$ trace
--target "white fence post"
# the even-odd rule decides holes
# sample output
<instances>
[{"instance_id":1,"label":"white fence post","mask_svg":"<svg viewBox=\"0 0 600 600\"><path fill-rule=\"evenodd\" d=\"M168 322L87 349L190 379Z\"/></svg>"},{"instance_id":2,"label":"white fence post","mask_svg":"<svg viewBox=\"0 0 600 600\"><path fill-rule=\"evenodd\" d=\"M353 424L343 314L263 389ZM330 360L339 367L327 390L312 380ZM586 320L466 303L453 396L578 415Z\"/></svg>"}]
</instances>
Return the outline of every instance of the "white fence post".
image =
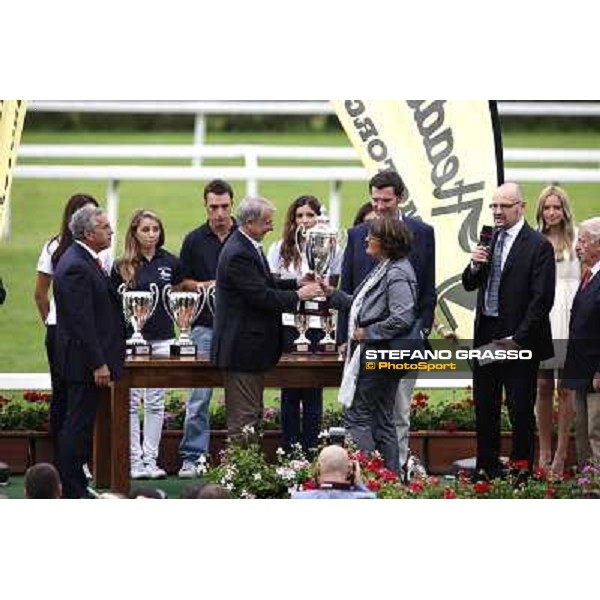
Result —
<instances>
[{"instance_id":1,"label":"white fence post","mask_svg":"<svg viewBox=\"0 0 600 600\"><path fill-rule=\"evenodd\" d=\"M114 232L110 249L111 258L114 258L117 245L117 238L119 199L118 190L119 180L110 179L108 183L107 192L107 215Z\"/></svg>"},{"instance_id":2,"label":"white fence post","mask_svg":"<svg viewBox=\"0 0 600 600\"><path fill-rule=\"evenodd\" d=\"M5 214L3 227L0 231L0 240L7 240L10 238L11 228L11 203L10 194L7 194L5 201L4 210Z\"/></svg>"},{"instance_id":3,"label":"white fence post","mask_svg":"<svg viewBox=\"0 0 600 600\"><path fill-rule=\"evenodd\" d=\"M206 117L204 113L197 113L195 117L194 132L194 147L197 149L202 147L205 145L206 129ZM194 156L192 160L192 166L202 166L202 156Z\"/></svg>"},{"instance_id":4,"label":"white fence post","mask_svg":"<svg viewBox=\"0 0 600 600\"><path fill-rule=\"evenodd\" d=\"M245 162L245 166L249 173L248 174L246 184L246 195L253 197L258 195L258 182L256 176L256 170L258 167L258 159L256 151L248 149L247 148L244 154Z\"/></svg>"},{"instance_id":5,"label":"white fence post","mask_svg":"<svg viewBox=\"0 0 600 600\"><path fill-rule=\"evenodd\" d=\"M333 180L330 185L330 192L329 207L330 221L331 225L337 229L339 226L341 221L340 216L340 198L341 180Z\"/></svg>"}]
</instances>

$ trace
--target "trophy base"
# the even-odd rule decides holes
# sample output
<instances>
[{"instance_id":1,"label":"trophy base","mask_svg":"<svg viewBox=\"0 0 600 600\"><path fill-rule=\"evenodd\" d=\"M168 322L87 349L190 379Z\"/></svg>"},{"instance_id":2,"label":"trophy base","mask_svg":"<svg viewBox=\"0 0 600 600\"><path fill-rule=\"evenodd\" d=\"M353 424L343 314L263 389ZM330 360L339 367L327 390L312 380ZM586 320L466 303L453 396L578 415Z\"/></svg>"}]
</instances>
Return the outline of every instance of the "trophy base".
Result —
<instances>
[{"instance_id":1,"label":"trophy base","mask_svg":"<svg viewBox=\"0 0 600 600\"><path fill-rule=\"evenodd\" d=\"M152 347L148 344L137 344L133 345L126 345L126 357L145 356L151 356L152 352Z\"/></svg>"},{"instance_id":2,"label":"trophy base","mask_svg":"<svg viewBox=\"0 0 600 600\"><path fill-rule=\"evenodd\" d=\"M180 357L191 357L196 358L197 354L197 347L194 343L190 345L170 345L170 356L175 358Z\"/></svg>"},{"instance_id":3,"label":"trophy base","mask_svg":"<svg viewBox=\"0 0 600 600\"><path fill-rule=\"evenodd\" d=\"M317 354L337 354L338 352L337 344L335 342L331 343L319 343L317 347Z\"/></svg>"},{"instance_id":4,"label":"trophy base","mask_svg":"<svg viewBox=\"0 0 600 600\"><path fill-rule=\"evenodd\" d=\"M310 344L311 343L302 343L298 344L294 344L294 348L292 352L292 354L299 355L306 355L311 353Z\"/></svg>"}]
</instances>

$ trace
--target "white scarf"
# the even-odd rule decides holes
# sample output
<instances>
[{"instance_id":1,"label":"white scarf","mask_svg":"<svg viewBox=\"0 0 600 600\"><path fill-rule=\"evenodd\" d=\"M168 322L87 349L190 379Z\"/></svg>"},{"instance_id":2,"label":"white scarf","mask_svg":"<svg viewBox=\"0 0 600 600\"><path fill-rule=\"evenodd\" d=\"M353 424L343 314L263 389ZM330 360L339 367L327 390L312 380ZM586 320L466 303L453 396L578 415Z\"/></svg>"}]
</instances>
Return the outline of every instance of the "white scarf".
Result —
<instances>
[{"instance_id":1,"label":"white scarf","mask_svg":"<svg viewBox=\"0 0 600 600\"><path fill-rule=\"evenodd\" d=\"M375 268L360 288L352 302L348 324L348 330L346 360L341 384L338 395L338 400L343 406L347 408L351 406L354 398L358 376L360 369L360 345L357 345L354 352L350 353L351 341L358 324L358 316L363 305L366 295L374 286L378 284L385 274L390 260L386 259Z\"/></svg>"}]
</instances>

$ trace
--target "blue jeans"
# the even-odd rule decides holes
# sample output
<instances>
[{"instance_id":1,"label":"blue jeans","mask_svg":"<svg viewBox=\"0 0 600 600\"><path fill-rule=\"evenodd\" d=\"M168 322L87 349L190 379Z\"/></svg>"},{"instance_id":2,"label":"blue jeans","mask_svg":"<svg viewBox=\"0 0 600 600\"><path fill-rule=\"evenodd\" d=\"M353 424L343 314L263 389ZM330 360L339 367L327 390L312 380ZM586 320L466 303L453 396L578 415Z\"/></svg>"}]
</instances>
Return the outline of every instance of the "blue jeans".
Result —
<instances>
[{"instance_id":1,"label":"blue jeans","mask_svg":"<svg viewBox=\"0 0 600 600\"><path fill-rule=\"evenodd\" d=\"M183 436L179 450L182 461L195 462L202 454L207 455L209 451L210 433L209 407L212 394L212 388L190 389L190 394L187 402ZM191 331L191 338L198 348L198 352L209 352L213 333L212 329L198 325Z\"/></svg>"}]
</instances>

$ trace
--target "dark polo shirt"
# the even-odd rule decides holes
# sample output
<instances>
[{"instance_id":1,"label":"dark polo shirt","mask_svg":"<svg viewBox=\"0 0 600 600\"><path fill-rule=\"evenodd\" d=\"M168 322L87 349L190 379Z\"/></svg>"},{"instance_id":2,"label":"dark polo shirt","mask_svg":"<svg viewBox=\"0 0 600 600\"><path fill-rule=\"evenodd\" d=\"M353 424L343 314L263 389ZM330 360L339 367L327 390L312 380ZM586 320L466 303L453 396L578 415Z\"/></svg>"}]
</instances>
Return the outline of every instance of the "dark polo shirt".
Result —
<instances>
[{"instance_id":1,"label":"dark polo shirt","mask_svg":"<svg viewBox=\"0 0 600 600\"><path fill-rule=\"evenodd\" d=\"M186 236L181 247L180 258L183 278L199 281L206 281L215 280L218 260L222 247L229 237L228 235L222 243L209 226L208 222L192 231ZM206 303L203 309L194 323L194 326L203 326L213 329L213 317ZM229 235L238 227L234 219Z\"/></svg>"},{"instance_id":2,"label":"dark polo shirt","mask_svg":"<svg viewBox=\"0 0 600 600\"><path fill-rule=\"evenodd\" d=\"M167 251L161 248L156 253L153 258L149 261L144 258L136 273L134 282L129 286L131 290L150 291L150 282L158 285L161 295L153 315L143 327L142 334L146 340L151 341L170 339L175 337L173 322L167 313L162 300L162 290L168 283L174 286L182 282L181 265L179 259ZM117 269L116 262L111 273L111 278L116 286L120 285L123 281ZM130 325L128 325L128 337L133 333Z\"/></svg>"}]
</instances>

